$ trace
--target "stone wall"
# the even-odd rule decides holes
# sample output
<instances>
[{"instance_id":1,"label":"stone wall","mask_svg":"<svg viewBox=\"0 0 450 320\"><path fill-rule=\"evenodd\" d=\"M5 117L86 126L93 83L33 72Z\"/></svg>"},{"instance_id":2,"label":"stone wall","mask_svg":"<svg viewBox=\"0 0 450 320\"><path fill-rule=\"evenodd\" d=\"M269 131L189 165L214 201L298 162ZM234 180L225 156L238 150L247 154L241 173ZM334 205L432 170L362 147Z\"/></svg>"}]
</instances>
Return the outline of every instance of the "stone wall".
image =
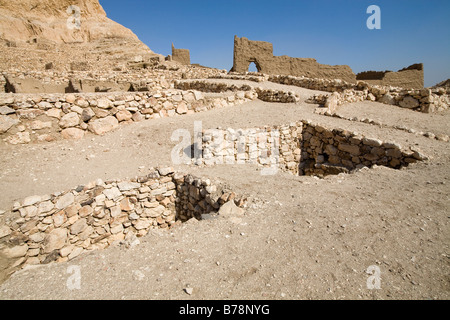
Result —
<instances>
[{"instance_id":1,"label":"stone wall","mask_svg":"<svg viewBox=\"0 0 450 320\"><path fill-rule=\"evenodd\" d=\"M372 85L362 81L354 84L339 80L313 79L301 77L285 76L278 75L269 77L269 81L288 85L292 85L314 90L333 92L328 96L320 95L313 98L311 102L323 104L327 107L323 112L334 113L340 105L347 103L362 101L366 100L389 104L426 113L438 112L448 109L450 105L450 97L449 92L446 88L418 89L405 89L397 87L387 86Z\"/></svg>"},{"instance_id":2,"label":"stone wall","mask_svg":"<svg viewBox=\"0 0 450 320\"><path fill-rule=\"evenodd\" d=\"M286 56L273 56L273 48L272 43L260 41L251 41L244 37L239 38L235 35L234 42L234 55L233 66L231 71L243 73L247 72L251 62L254 62L259 72L267 74L278 75L284 75L303 76L311 78L340 79L350 82L356 82L356 77L349 66L344 65L338 66L332 66L317 63L316 59L308 58L293 58Z\"/></svg>"},{"instance_id":3,"label":"stone wall","mask_svg":"<svg viewBox=\"0 0 450 320\"><path fill-rule=\"evenodd\" d=\"M263 82L268 80L269 76L264 74L257 74L253 75L249 74L241 74L233 72L228 73L230 74L218 74L208 77L211 79L220 79L239 80L243 80L257 82Z\"/></svg>"},{"instance_id":4,"label":"stone wall","mask_svg":"<svg viewBox=\"0 0 450 320\"><path fill-rule=\"evenodd\" d=\"M173 167L150 169L149 174L130 180L104 181L100 179L67 191L40 196L30 196L14 204L12 210L5 213L5 223L0 226L0 253L7 258L16 259L15 265L48 263L54 261L63 262L74 258L85 251L105 248L112 244L122 243L128 246L133 245L151 229L169 228L193 217L202 220L202 214L216 212L227 202L231 201L238 206L244 205L245 199L207 179L196 178L188 174L174 172Z\"/></svg>"},{"instance_id":5,"label":"stone wall","mask_svg":"<svg viewBox=\"0 0 450 320\"><path fill-rule=\"evenodd\" d=\"M172 42L172 60L180 63L184 65L190 65L190 53L188 49L176 49Z\"/></svg>"},{"instance_id":6,"label":"stone wall","mask_svg":"<svg viewBox=\"0 0 450 320\"><path fill-rule=\"evenodd\" d=\"M6 92L6 80L4 76L0 74L0 93L2 93Z\"/></svg>"},{"instance_id":7,"label":"stone wall","mask_svg":"<svg viewBox=\"0 0 450 320\"><path fill-rule=\"evenodd\" d=\"M424 76L423 63L415 64L408 67L402 69L397 72L387 71L378 72L376 71L368 71L360 73L356 75L356 79L364 81L370 84L385 86L391 86L412 89L420 89L424 88Z\"/></svg>"},{"instance_id":8,"label":"stone wall","mask_svg":"<svg viewBox=\"0 0 450 320\"><path fill-rule=\"evenodd\" d=\"M0 92L4 92L4 87L6 83L5 77L9 79L10 86L7 92L24 93L61 93L92 92L105 91L109 92L140 91L152 91L172 88L175 79L190 79L207 78L222 74L227 71L188 65L178 65L168 68L164 65L159 65L158 67L150 69L144 69L128 70L125 72L120 68L116 71L107 70L101 71L72 71L70 72L51 70L34 71L15 69L3 71L0 77ZM97 86L99 90L96 91Z\"/></svg>"},{"instance_id":9,"label":"stone wall","mask_svg":"<svg viewBox=\"0 0 450 320\"><path fill-rule=\"evenodd\" d=\"M296 86L312 90L316 90L330 92L342 91L346 89L354 89L356 84L351 83L338 79L321 79L305 77L299 77L284 75L272 75L268 77L268 81L281 84Z\"/></svg>"},{"instance_id":10,"label":"stone wall","mask_svg":"<svg viewBox=\"0 0 450 320\"><path fill-rule=\"evenodd\" d=\"M292 103L300 102L300 97L292 91L265 89L261 87L253 87L245 84L241 85L230 84L225 82L212 82L205 80L190 80L186 81L182 80L183 81L175 81L174 86L175 88L183 90L196 90L204 92L212 92L217 93L229 91L246 91L245 95L251 98L257 98L263 101L269 102Z\"/></svg>"},{"instance_id":11,"label":"stone wall","mask_svg":"<svg viewBox=\"0 0 450 320\"><path fill-rule=\"evenodd\" d=\"M336 174L342 172L349 172L352 170L364 167L371 167L375 165L385 166L396 169L407 166L411 163L425 160L428 158L416 149L407 149L394 142L384 141L362 136L352 132L342 129L332 129L307 121L303 121L301 147L301 158L299 170L300 174L313 175L321 175Z\"/></svg>"},{"instance_id":12,"label":"stone wall","mask_svg":"<svg viewBox=\"0 0 450 320\"><path fill-rule=\"evenodd\" d=\"M363 167L371 167L375 165L391 167L397 169L418 161L422 161L428 159L419 150L404 148L396 143L388 141L382 141L337 128L329 128L307 121L299 121L288 125L274 126L246 129L213 129L205 130L202 135L202 157L191 161L198 165L233 164L256 164L269 168L275 168L301 175L313 175L322 176L344 172L347 173Z\"/></svg>"},{"instance_id":13,"label":"stone wall","mask_svg":"<svg viewBox=\"0 0 450 320\"><path fill-rule=\"evenodd\" d=\"M212 108L237 105L255 99L257 95L247 95L243 92L235 92L223 97L212 97L195 90L183 91L171 89L153 93L146 92L109 94L105 93L81 94L56 94L38 95L16 94L0 94L0 137L9 144L20 144L38 141L51 141L61 137L67 139L81 139L88 131L98 135L102 135L117 128L121 123L130 123L150 119L201 112Z\"/></svg>"}]
</instances>

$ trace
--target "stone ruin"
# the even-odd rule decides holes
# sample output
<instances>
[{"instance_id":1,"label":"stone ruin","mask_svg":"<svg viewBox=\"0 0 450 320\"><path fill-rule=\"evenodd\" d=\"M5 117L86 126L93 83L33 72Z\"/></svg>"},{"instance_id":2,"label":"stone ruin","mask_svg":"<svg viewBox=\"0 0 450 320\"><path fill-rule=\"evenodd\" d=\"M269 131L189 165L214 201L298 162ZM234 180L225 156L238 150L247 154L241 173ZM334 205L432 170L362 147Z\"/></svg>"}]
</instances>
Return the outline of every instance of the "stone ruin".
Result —
<instances>
[{"instance_id":1,"label":"stone ruin","mask_svg":"<svg viewBox=\"0 0 450 320\"><path fill-rule=\"evenodd\" d=\"M190 53L188 49L176 49L172 42L172 60L180 63L184 65L190 65Z\"/></svg>"},{"instance_id":2,"label":"stone ruin","mask_svg":"<svg viewBox=\"0 0 450 320\"><path fill-rule=\"evenodd\" d=\"M281 75L310 78L315 79L339 79L351 83L355 83L360 80L376 85L391 86L413 89L420 89L424 88L424 72L422 63L412 65L396 72L388 71L369 71L360 73L356 76L349 66L345 65L337 65L333 66L318 63L314 58L294 58L287 56L273 56L273 46L270 42L248 40L244 37L240 38L235 35L234 42L234 48L233 65L231 72L243 73L247 72L251 63L254 63L259 73L274 75Z\"/></svg>"},{"instance_id":3,"label":"stone ruin","mask_svg":"<svg viewBox=\"0 0 450 320\"><path fill-rule=\"evenodd\" d=\"M424 88L424 76L423 63L415 64L408 67L402 69L397 72L389 71L368 71L362 72L356 75L356 79L364 81L370 84L386 86L390 85L391 86L406 88L416 89L420 89Z\"/></svg>"},{"instance_id":4,"label":"stone ruin","mask_svg":"<svg viewBox=\"0 0 450 320\"><path fill-rule=\"evenodd\" d=\"M244 37L240 38L235 35L234 42L234 55L232 72L245 73L248 69L251 62L255 63L258 72L274 75L285 75L302 76L312 78L341 79L345 81L355 83L357 78L349 66L344 65L332 66L317 63L316 59L308 58L294 58L287 56L273 56L273 46L270 42L256 41L251 41Z\"/></svg>"}]
</instances>

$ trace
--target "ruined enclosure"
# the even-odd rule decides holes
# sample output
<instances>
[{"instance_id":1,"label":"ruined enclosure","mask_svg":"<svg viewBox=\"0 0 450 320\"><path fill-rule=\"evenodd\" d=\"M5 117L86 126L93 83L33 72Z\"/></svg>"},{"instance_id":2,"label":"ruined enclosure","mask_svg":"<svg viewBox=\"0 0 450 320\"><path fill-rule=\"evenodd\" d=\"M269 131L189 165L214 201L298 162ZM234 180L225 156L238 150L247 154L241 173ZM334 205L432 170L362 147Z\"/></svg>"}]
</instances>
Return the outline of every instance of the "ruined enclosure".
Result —
<instances>
[{"instance_id":1,"label":"ruined enclosure","mask_svg":"<svg viewBox=\"0 0 450 320\"><path fill-rule=\"evenodd\" d=\"M42 196L32 196L15 203L11 211L7 213L6 223L1 230L1 254L8 256L21 254L26 265L45 264L55 261L61 262L74 258L85 250L103 249L118 241L131 245L139 237L146 235L151 229L165 229L194 218L201 220L203 214L217 213L223 204L239 207L244 204L245 199L205 178L198 178L188 174L177 173L170 167L153 169L146 175L130 181L107 181L97 180L68 191Z\"/></svg>"},{"instance_id":2,"label":"ruined enclosure","mask_svg":"<svg viewBox=\"0 0 450 320\"><path fill-rule=\"evenodd\" d=\"M356 78L349 66L334 66L319 64L315 59L309 58L294 58L287 56L273 56L273 46L270 42L256 41L251 41L244 37L240 38L235 35L234 42L234 47L233 66L231 71L243 73L248 71L250 63L255 63L258 72L269 74L303 76L311 78L340 79L349 82L356 82Z\"/></svg>"},{"instance_id":3,"label":"ruined enclosure","mask_svg":"<svg viewBox=\"0 0 450 320\"><path fill-rule=\"evenodd\" d=\"M106 92L129 92L140 91L141 86L137 83L121 81L108 81L92 79L78 79L74 78L63 81L45 82L34 78L28 77L19 78L8 76L4 76L5 81L4 92L9 93L34 93L38 94L47 93L83 93ZM148 91L148 88L143 88L147 91Z\"/></svg>"},{"instance_id":4,"label":"ruined enclosure","mask_svg":"<svg viewBox=\"0 0 450 320\"><path fill-rule=\"evenodd\" d=\"M190 65L190 53L188 49L178 49L174 47L173 42L172 44L172 60L180 63L184 65Z\"/></svg>"},{"instance_id":5,"label":"ruined enclosure","mask_svg":"<svg viewBox=\"0 0 450 320\"><path fill-rule=\"evenodd\" d=\"M376 165L399 169L415 162L425 160L426 156L415 150L405 149L396 143L365 137L343 129L337 128L332 129L306 121L299 121L288 125L270 126L259 128L217 130L213 129L203 131L202 157L192 161L193 163L211 165L227 163L232 164L255 164L274 169L279 169L297 175L305 175L324 176L342 173L350 173L357 169Z\"/></svg>"},{"instance_id":6,"label":"ruined enclosure","mask_svg":"<svg viewBox=\"0 0 450 320\"><path fill-rule=\"evenodd\" d=\"M356 79L364 81L374 85L392 86L404 88L420 89L424 88L424 76L423 63L415 64L408 67L402 69L396 72L390 71L367 71L357 74Z\"/></svg>"},{"instance_id":7,"label":"ruined enclosure","mask_svg":"<svg viewBox=\"0 0 450 320\"><path fill-rule=\"evenodd\" d=\"M266 74L273 75L287 75L299 77L327 79L331 80L338 79L351 83L355 83L360 80L376 85L391 86L415 89L422 89L424 86L424 77L423 64L420 63L409 66L396 72L388 71L366 71L355 75L349 66L345 65L339 65L333 66L318 63L315 59L309 58L294 58L287 56L273 56L273 46L270 42L248 40L244 37L240 38L235 35L234 42L234 51L232 72L244 73L250 71L255 71ZM248 70L251 65L254 66L252 70Z\"/></svg>"}]
</instances>

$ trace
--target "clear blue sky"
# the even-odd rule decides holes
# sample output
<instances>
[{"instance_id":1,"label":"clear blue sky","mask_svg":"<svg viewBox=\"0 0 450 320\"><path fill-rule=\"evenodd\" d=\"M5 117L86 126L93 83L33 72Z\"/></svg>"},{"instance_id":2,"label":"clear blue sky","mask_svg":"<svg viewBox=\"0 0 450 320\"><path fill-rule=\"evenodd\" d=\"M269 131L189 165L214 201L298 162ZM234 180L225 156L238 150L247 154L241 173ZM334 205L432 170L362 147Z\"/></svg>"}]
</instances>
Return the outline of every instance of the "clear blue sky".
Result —
<instances>
[{"instance_id":1,"label":"clear blue sky","mask_svg":"<svg viewBox=\"0 0 450 320\"><path fill-rule=\"evenodd\" d=\"M109 18L129 28L147 45L155 52L165 55L171 54L171 42L178 48L190 49L192 63L228 70L232 67L234 34L252 40L268 41L274 44L274 55L287 55L294 57L315 58L319 63L335 65L340 64L349 65L355 73L368 70L397 70L415 63L423 62L425 71L425 86L431 86L450 77L450 0L280 0L276 1L260 0L174 0L167 1L139 0L99 0ZM373 4L378 5L381 10L381 30L369 30L366 26L366 22L370 15L366 13L368 6Z\"/></svg>"}]
</instances>

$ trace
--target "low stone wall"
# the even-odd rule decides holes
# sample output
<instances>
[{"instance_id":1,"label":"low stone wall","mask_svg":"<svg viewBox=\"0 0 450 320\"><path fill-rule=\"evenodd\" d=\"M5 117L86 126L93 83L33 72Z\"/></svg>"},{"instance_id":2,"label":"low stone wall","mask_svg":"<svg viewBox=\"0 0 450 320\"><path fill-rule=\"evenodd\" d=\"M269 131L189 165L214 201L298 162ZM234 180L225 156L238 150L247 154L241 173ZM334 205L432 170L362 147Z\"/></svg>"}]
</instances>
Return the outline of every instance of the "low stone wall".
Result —
<instances>
[{"instance_id":1,"label":"low stone wall","mask_svg":"<svg viewBox=\"0 0 450 320\"><path fill-rule=\"evenodd\" d=\"M361 117L347 117L340 114L336 112L332 114L324 113L326 115L350 121L355 121L386 128L392 128L398 130L404 131L415 135L425 137L431 139L440 141L449 142L450 138L447 134L436 134L429 131L425 132L414 129L400 124L396 125L391 125L374 120L369 118ZM315 110L323 109L324 108L319 108Z\"/></svg>"},{"instance_id":2,"label":"low stone wall","mask_svg":"<svg viewBox=\"0 0 450 320\"><path fill-rule=\"evenodd\" d=\"M261 74L262 75L252 75L248 74L244 75L236 73L230 73L228 74L219 74L209 77L209 79L220 79L239 80L243 80L257 82L263 82L268 80L269 76Z\"/></svg>"},{"instance_id":3,"label":"low stone wall","mask_svg":"<svg viewBox=\"0 0 450 320\"><path fill-rule=\"evenodd\" d=\"M398 169L418 161L422 161L428 158L419 151L405 148L393 142L382 141L368 137L361 136L343 129L332 129L306 121L299 121L288 125L276 126L270 126L248 129L213 129L205 130L202 135L202 158L192 160L192 163L209 165L220 164L240 164L249 163L282 170L301 175L313 175L322 176L344 172L348 173L355 169L377 165Z\"/></svg>"},{"instance_id":4,"label":"low stone wall","mask_svg":"<svg viewBox=\"0 0 450 320\"><path fill-rule=\"evenodd\" d=\"M329 112L335 112L340 105L347 103L368 100L389 104L426 113L442 111L448 109L450 105L450 96L448 91L444 88L422 89L412 89L408 90L389 86L384 86L370 85L364 82L359 82L355 84L350 83L340 80L312 79L299 77L285 76L270 76L269 81L288 85L292 85L314 90L333 92L329 99L327 107ZM317 103L324 103L324 96L317 96L310 101Z\"/></svg>"},{"instance_id":5,"label":"low stone wall","mask_svg":"<svg viewBox=\"0 0 450 320\"><path fill-rule=\"evenodd\" d=\"M180 65L175 68L165 69L150 69L128 70L124 73L121 67L118 71L105 70L73 71L59 71L51 69L39 71L14 69L4 70L0 76L0 93L6 82L1 85L3 76L13 79L22 80L31 79L37 81L41 88L56 89L60 91L52 92L48 91L48 93L66 93L66 88L70 89L70 82L77 83L84 81L88 82L87 88L80 88L80 86L76 86L72 89L80 90L86 92L94 91L89 83L97 83L96 86L105 87L102 83L127 83L133 85L133 91L152 91L163 90L173 88L173 82L177 79L196 79L207 78L225 73L225 71L216 69L192 66L182 66ZM31 93L29 92L20 92L24 89L19 86L16 93ZM31 88L33 92L44 93L45 91L36 92L37 89ZM109 92L118 89L110 88Z\"/></svg>"},{"instance_id":6,"label":"low stone wall","mask_svg":"<svg viewBox=\"0 0 450 320\"><path fill-rule=\"evenodd\" d=\"M246 96L247 95L253 98L257 97L259 99L263 101L269 102L292 103L300 102L300 97L292 91L265 89L261 87L254 87L244 84L239 86L233 84L216 82L212 82L205 80L192 80L190 81L175 81L174 86L175 88L183 90L196 90L204 92L210 92L219 93L229 91L247 91Z\"/></svg>"},{"instance_id":7,"label":"low stone wall","mask_svg":"<svg viewBox=\"0 0 450 320\"><path fill-rule=\"evenodd\" d=\"M307 121L303 121L301 148L300 174L324 176L322 175L334 174L345 172L364 167L371 167L375 165L384 166L396 169L407 166L411 163L426 160L427 157L419 151L414 149L407 149L394 142L384 141L362 136L343 129L332 129Z\"/></svg>"},{"instance_id":8,"label":"low stone wall","mask_svg":"<svg viewBox=\"0 0 450 320\"><path fill-rule=\"evenodd\" d=\"M251 91L252 87L248 85L244 84L245 85L239 85L231 84L223 82L212 82L205 80L191 80L187 81L181 80L183 81L174 81L174 89L187 90L196 90L204 92L220 93L228 91Z\"/></svg>"},{"instance_id":9,"label":"low stone wall","mask_svg":"<svg viewBox=\"0 0 450 320\"><path fill-rule=\"evenodd\" d=\"M259 99L266 102L285 103L296 103L300 101L300 97L298 95L291 91L276 90L270 89L266 89L259 87L255 88L258 98Z\"/></svg>"},{"instance_id":10,"label":"low stone wall","mask_svg":"<svg viewBox=\"0 0 450 320\"><path fill-rule=\"evenodd\" d=\"M318 79L302 77L297 77L285 75L272 75L268 77L268 81L281 84L296 86L312 90L316 90L330 92L342 91L346 89L353 89L355 86L355 84L346 82L340 79Z\"/></svg>"},{"instance_id":11,"label":"low stone wall","mask_svg":"<svg viewBox=\"0 0 450 320\"><path fill-rule=\"evenodd\" d=\"M106 93L86 94L52 94L38 95L16 94L0 94L0 137L9 144L21 144L36 141L51 141L60 136L66 139L81 139L87 131L101 135L118 127L120 123L127 123L136 122L146 119L152 119L205 111L211 108L241 104L256 98L256 95L250 95L243 92L236 92L230 96L220 97L208 97L198 91L184 91L172 89L154 93L147 92L110 94Z\"/></svg>"},{"instance_id":12,"label":"low stone wall","mask_svg":"<svg viewBox=\"0 0 450 320\"><path fill-rule=\"evenodd\" d=\"M151 229L168 228L194 217L200 220L202 214L218 211L225 202L232 201L238 206L242 206L246 200L207 179L196 178L189 174L177 173L170 167L151 170L149 174L129 181L107 181L97 180L65 192L58 192L50 195L26 197L23 201L15 203L12 209L4 214L7 223L0 225L0 254L11 259L18 259L14 265L48 263L54 261L60 262L70 260L87 250L103 249L114 243L122 243L132 246L138 237L143 236Z\"/></svg>"},{"instance_id":13,"label":"low stone wall","mask_svg":"<svg viewBox=\"0 0 450 320\"><path fill-rule=\"evenodd\" d=\"M301 130L301 122L288 125L276 126L266 126L258 128L240 129L212 129L204 130L202 134L202 158L192 161L197 164L213 165L218 164L256 164L275 169L279 168L297 174L301 153L300 148ZM268 171L269 175L274 171Z\"/></svg>"}]
</instances>

